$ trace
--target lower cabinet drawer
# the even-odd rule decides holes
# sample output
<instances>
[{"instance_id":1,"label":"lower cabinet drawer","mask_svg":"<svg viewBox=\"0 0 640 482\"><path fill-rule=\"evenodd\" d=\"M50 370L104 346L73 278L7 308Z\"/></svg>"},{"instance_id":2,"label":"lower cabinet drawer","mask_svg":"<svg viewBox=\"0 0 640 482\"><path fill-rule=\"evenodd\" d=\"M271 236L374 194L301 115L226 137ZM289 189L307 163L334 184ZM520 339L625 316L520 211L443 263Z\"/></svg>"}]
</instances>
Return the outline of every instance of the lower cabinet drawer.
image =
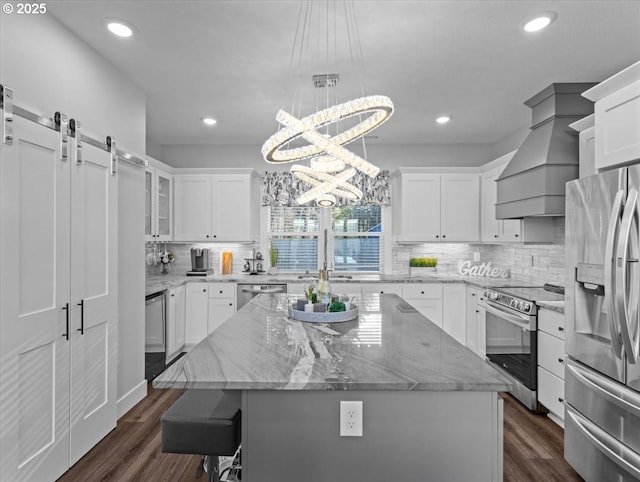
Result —
<instances>
[{"instance_id":1,"label":"lower cabinet drawer","mask_svg":"<svg viewBox=\"0 0 640 482\"><path fill-rule=\"evenodd\" d=\"M538 331L538 364L558 377L564 380L564 341L548 334L542 331Z\"/></svg>"},{"instance_id":2,"label":"lower cabinet drawer","mask_svg":"<svg viewBox=\"0 0 640 482\"><path fill-rule=\"evenodd\" d=\"M545 369L539 366L538 369L538 400L557 417L562 420L564 420L564 380L554 375Z\"/></svg>"},{"instance_id":3,"label":"lower cabinet drawer","mask_svg":"<svg viewBox=\"0 0 640 482\"><path fill-rule=\"evenodd\" d=\"M442 299L443 293L442 284L438 283L408 283L403 286L402 291L402 297L406 299Z\"/></svg>"}]
</instances>

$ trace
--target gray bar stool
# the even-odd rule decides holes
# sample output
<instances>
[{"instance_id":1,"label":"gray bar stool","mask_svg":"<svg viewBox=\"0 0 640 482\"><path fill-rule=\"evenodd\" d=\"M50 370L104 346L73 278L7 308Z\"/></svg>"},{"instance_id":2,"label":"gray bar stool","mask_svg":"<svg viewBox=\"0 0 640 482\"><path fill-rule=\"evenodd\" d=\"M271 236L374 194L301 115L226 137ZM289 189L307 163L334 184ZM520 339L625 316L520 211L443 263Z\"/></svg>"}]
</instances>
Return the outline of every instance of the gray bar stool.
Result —
<instances>
[{"instance_id":1,"label":"gray bar stool","mask_svg":"<svg viewBox=\"0 0 640 482\"><path fill-rule=\"evenodd\" d=\"M212 482L219 482L218 466L219 456L233 456L240 445L241 437L241 392L206 389L192 389L185 392L161 417L162 445L162 453L196 454L206 456L208 480Z\"/></svg>"}]
</instances>

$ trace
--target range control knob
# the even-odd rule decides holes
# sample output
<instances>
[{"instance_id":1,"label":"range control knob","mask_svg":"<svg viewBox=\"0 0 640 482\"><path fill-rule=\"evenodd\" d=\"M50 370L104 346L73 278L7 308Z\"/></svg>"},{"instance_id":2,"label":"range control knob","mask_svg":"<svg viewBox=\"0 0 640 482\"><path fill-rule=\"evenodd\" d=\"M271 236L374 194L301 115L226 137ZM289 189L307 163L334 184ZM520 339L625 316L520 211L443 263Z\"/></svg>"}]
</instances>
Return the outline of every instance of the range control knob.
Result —
<instances>
[{"instance_id":1,"label":"range control knob","mask_svg":"<svg viewBox=\"0 0 640 482\"><path fill-rule=\"evenodd\" d=\"M531 304L527 302L528 303L524 303L524 309L526 312L530 312L531 310Z\"/></svg>"}]
</instances>

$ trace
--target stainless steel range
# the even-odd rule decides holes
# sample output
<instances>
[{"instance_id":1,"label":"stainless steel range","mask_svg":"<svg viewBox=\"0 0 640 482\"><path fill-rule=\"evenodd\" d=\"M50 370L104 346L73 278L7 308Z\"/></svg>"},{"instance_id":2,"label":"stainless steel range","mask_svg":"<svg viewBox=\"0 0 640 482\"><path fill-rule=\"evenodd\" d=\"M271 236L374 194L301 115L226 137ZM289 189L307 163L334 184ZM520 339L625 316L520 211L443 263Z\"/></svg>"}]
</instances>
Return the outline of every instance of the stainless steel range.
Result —
<instances>
[{"instance_id":1,"label":"stainless steel range","mask_svg":"<svg viewBox=\"0 0 640 482\"><path fill-rule=\"evenodd\" d=\"M499 371L513 383L513 389L510 393L532 411L541 411L537 399L537 301L557 301L564 300L564 295L557 292L560 288L537 286L527 287L504 287L487 289L485 293L486 311L486 353L488 361L494 364Z\"/></svg>"}]
</instances>

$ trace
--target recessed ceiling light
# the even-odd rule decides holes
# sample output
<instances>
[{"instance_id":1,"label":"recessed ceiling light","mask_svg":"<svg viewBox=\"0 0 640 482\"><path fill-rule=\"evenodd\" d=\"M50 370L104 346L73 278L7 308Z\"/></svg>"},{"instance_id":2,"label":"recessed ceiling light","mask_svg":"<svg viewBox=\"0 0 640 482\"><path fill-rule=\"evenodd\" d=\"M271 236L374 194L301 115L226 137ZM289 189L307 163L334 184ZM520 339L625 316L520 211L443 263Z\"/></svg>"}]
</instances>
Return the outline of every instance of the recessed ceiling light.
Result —
<instances>
[{"instance_id":1,"label":"recessed ceiling light","mask_svg":"<svg viewBox=\"0 0 640 482\"><path fill-rule=\"evenodd\" d=\"M441 116L435 119L438 124L444 124L448 123L451 119L450 116Z\"/></svg>"},{"instance_id":2,"label":"recessed ceiling light","mask_svg":"<svg viewBox=\"0 0 640 482\"><path fill-rule=\"evenodd\" d=\"M531 20L524 25L524 30L528 32L536 32L541 30L545 28L555 21L558 15L554 12L544 12Z\"/></svg>"},{"instance_id":3,"label":"recessed ceiling light","mask_svg":"<svg viewBox=\"0 0 640 482\"><path fill-rule=\"evenodd\" d=\"M114 34L120 37L130 37L133 35L133 31L130 27L119 21L109 21L107 25L108 30Z\"/></svg>"},{"instance_id":4,"label":"recessed ceiling light","mask_svg":"<svg viewBox=\"0 0 640 482\"><path fill-rule=\"evenodd\" d=\"M204 118L202 120L203 123L209 126L212 126L216 124L217 122L215 119L208 117Z\"/></svg>"}]
</instances>

